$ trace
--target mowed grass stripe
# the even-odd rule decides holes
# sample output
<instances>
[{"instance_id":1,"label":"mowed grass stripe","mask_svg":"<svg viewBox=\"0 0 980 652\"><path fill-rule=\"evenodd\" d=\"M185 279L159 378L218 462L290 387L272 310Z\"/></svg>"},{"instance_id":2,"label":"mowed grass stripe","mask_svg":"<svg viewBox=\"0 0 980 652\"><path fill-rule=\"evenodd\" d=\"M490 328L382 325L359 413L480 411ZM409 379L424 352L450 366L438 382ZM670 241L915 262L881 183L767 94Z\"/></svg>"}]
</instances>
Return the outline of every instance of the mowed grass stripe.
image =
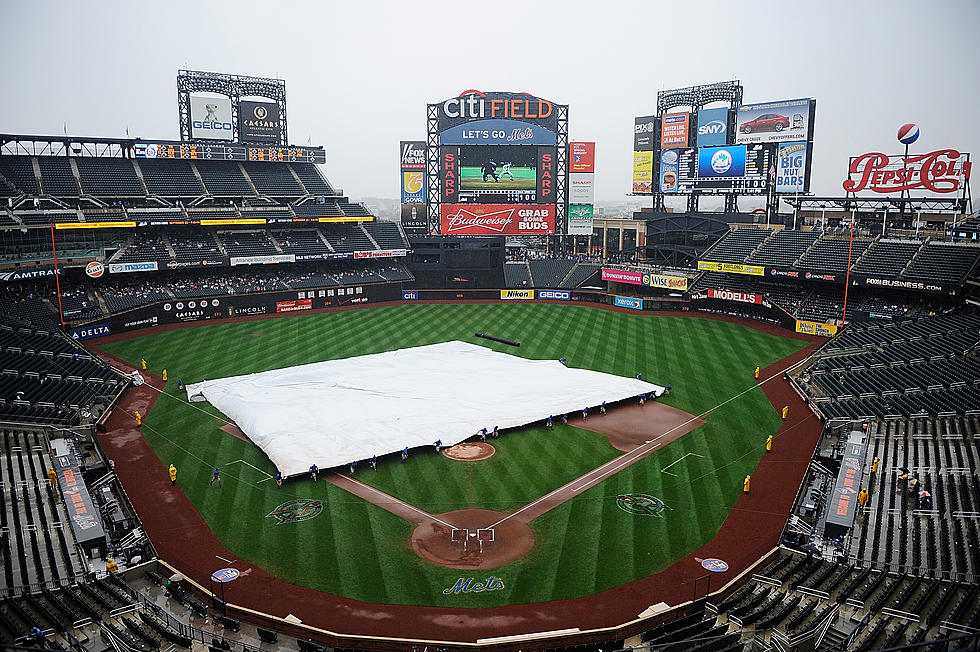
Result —
<instances>
[{"instance_id":1,"label":"mowed grass stripe","mask_svg":"<svg viewBox=\"0 0 980 652\"><path fill-rule=\"evenodd\" d=\"M642 370L645 379L675 386L673 394L664 401L698 415L752 385L751 369L771 363L802 347L801 343L715 320L618 313L581 306L518 304L405 305L200 327L155 334L105 346L109 352L135 364L145 355L154 374L167 367L172 383L147 419L144 435L161 459L161 474L169 460L179 460L179 484L232 553L276 572L289 581L363 600L475 607L580 596L655 572L712 537L741 491L741 479L759 463L765 431L778 425L778 417L761 392L751 392L708 415L706 425L531 522L539 542L526 558L491 573L504 578L507 590L449 599L440 592L463 573L429 564L413 553L409 542L412 525L331 485L297 479L278 489L251 468L229 470L223 490L206 486L213 466L241 458L272 474L275 469L263 454L219 430L226 419L205 403L191 405L171 386L177 377L190 382L459 339L530 359L569 358L570 365L631 377ZM452 462L423 447L402 465L395 456L384 456L375 474L362 463L356 477L432 512L475 506L504 511L515 509L618 455L601 435L559 426L552 432L533 425L494 441L499 453L489 460L474 464ZM311 521L278 526L264 516L279 504L295 496L323 498L326 510ZM619 492L651 493L672 507L662 518L629 515L615 505ZM477 330L522 342L520 349L476 339ZM677 479L659 470L690 450L705 456L676 464Z\"/></svg>"}]
</instances>

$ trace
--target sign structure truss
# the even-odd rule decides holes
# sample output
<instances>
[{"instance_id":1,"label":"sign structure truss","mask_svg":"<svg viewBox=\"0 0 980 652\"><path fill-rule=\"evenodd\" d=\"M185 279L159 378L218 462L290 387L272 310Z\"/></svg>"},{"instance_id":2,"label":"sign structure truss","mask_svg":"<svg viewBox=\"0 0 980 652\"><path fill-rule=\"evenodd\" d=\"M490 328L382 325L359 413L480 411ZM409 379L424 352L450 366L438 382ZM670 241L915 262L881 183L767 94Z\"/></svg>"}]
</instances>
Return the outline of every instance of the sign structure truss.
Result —
<instances>
[{"instance_id":1,"label":"sign structure truss","mask_svg":"<svg viewBox=\"0 0 980 652\"><path fill-rule=\"evenodd\" d=\"M228 97L231 101L232 109L231 123L233 128L233 141L240 142L239 125L239 105L242 97L260 97L267 98L278 105L280 130L278 144L284 146L288 144L285 93L285 80L279 79L267 78L188 70L179 70L177 78L177 92L181 141L191 141L191 95L195 93L214 93Z\"/></svg>"}]
</instances>

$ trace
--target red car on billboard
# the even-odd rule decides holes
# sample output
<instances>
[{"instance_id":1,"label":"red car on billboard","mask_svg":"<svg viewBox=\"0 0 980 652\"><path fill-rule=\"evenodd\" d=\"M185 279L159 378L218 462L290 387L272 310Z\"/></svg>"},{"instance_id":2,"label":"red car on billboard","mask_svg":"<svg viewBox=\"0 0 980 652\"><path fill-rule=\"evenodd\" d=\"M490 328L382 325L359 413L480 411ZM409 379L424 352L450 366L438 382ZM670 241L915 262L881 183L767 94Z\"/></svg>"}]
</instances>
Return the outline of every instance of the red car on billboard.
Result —
<instances>
[{"instance_id":1,"label":"red car on billboard","mask_svg":"<svg viewBox=\"0 0 980 652\"><path fill-rule=\"evenodd\" d=\"M754 120L745 123L740 126L740 133L750 134L754 132L773 131L779 132L790 127L790 121L788 117L783 115L769 113L771 114L763 114L759 116Z\"/></svg>"}]
</instances>

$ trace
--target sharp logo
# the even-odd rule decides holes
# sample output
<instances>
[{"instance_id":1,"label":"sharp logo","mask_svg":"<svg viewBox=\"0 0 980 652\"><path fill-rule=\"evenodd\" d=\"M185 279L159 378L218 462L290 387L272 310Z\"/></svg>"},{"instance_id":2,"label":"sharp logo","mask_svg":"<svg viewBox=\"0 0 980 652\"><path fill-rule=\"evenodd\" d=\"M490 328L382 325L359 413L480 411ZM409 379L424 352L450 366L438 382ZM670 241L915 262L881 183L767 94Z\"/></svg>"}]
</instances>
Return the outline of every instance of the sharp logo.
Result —
<instances>
[{"instance_id":1,"label":"sharp logo","mask_svg":"<svg viewBox=\"0 0 980 652\"><path fill-rule=\"evenodd\" d=\"M722 122L718 120L714 120L699 127L698 132L699 135L712 135L725 133L726 129L726 125Z\"/></svg>"}]
</instances>

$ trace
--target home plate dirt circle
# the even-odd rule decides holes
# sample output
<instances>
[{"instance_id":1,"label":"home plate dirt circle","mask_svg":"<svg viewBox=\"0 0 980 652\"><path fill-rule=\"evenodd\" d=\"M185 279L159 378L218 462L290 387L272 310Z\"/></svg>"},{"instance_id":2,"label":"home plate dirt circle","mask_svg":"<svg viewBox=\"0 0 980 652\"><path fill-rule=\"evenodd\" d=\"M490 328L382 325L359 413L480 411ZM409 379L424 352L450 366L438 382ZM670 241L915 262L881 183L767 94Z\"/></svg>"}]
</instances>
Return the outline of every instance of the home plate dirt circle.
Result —
<instances>
[{"instance_id":1,"label":"home plate dirt circle","mask_svg":"<svg viewBox=\"0 0 980 652\"><path fill-rule=\"evenodd\" d=\"M466 544L461 541L453 541L450 527L436 521L428 521L418 526L412 534L412 546L417 554L430 562L454 569L492 569L511 563L525 556L533 547L535 542L534 533L528 525L514 518L508 519L493 528L494 541L484 540L481 553L479 541L476 536L478 529L487 527L505 517L505 513L480 509L466 509L435 515L441 520L469 533Z\"/></svg>"},{"instance_id":2,"label":"home plate dirt circle","mask_svg":"<svg viewBox=\"0 0 980 652\"><path fill-rule=\"evenodd\" d=\"M442 454L451 459L461 461L478 461L487 459L495 454L495 448L490 444L483 442L465 442L443 449Z\"/></svg>"}]
</instances>

